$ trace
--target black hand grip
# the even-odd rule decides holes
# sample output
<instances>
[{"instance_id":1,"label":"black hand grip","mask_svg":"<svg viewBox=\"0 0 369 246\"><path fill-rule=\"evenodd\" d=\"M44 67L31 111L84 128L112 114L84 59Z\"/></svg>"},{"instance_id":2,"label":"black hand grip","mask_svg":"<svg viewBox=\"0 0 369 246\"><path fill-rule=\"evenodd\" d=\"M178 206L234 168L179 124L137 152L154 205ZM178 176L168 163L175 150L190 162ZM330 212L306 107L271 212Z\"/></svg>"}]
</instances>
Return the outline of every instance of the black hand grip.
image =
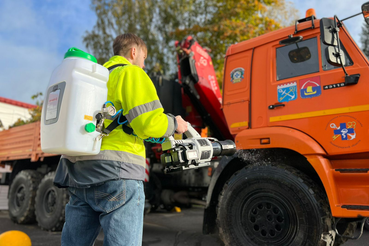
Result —
<instances>
[{"instance_id":1,"label":"black hand grip","mask_svg":"<svg viewBox=\"0 0 369 246\"><path fill-rule=\"evenodd\" d=\"M286 105L284 104L277 104L273 105L269 105L268 109L269 107L269 109L273 109L277 107L283 107Z\"/></svg>"}]
</instances>

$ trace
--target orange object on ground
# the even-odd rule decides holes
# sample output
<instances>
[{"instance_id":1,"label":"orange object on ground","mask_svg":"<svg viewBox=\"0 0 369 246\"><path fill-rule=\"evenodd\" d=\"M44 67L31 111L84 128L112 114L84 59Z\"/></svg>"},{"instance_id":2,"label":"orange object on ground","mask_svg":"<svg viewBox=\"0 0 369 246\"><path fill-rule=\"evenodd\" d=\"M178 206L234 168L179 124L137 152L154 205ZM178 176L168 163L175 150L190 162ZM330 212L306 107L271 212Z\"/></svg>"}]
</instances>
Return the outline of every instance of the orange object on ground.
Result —
<instances>
[{"instance_id":1,"label":"orange object on ground","mask_svg":"<svg viewBox=\"0 0 369 246\"><path fill-rule=\"evenodd\" d=\"M32 245L31 240L27 234L23 232L14 230L10 231L8 231L1 234L0 235L0 246L30 246Z\"/></svg>"}]
</instances>

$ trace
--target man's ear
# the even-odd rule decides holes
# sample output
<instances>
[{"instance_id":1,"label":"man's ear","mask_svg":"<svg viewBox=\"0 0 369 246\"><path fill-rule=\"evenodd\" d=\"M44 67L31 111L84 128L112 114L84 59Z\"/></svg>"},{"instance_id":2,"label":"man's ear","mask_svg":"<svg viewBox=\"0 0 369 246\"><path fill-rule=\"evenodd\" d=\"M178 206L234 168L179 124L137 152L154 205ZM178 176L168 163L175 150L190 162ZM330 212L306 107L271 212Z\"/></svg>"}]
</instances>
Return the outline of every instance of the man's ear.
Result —
<instances>
[{"instance_id":1,"label":"man's ear","mask_svg":"<svg viewBox=\"0 0 369 246\"><path fill-rule=\"evenodd\" d=\"M136 47L132 47L130 53L131 59L135 59L136 55L137 55L137 51Z\"/></svg>"}]
</instances>

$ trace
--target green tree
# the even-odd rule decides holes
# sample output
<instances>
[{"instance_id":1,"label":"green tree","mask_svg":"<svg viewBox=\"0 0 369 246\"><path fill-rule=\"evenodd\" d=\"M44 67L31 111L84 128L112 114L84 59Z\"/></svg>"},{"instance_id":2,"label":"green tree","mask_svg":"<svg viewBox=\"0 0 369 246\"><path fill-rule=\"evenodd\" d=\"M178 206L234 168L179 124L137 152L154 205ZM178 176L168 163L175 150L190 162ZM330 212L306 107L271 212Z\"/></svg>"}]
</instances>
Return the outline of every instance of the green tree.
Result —
<instances>
[{"instance_id":1,"label":"green tree","mask_svg":"<svg viewBox=\"0 0 369 246\"><path fill-rule=\"evenodd\" d=\"M157 15L158 9L155 5L159 2L155 0L138 1L134 0L92 0L91 8L94 10L97 16L97 22L91 31L87 31L83 37L83 41L87 48L97 59L100 64L104 63L113 55L112 50L112 45L115 37L120 34L129 32L134 33L141 37L147 45L149 54L146 63L150 69L153 67L155 63L166 65L165 54L162 52L163 48L162 35L157 30Z\"/></svg>"},{"instance_id":2,"label":"green tree","mask_svg":"<svg viewBox=\"0 0 369 246\"><path fill-rule=\"evenodd\" d=\"M99 64L107 61L112 54L112 42L117 35L128 32L137 33L147 44L149 53L146 64L149 72L155 68L163 71L167 74L175 69L175 56L174 40L181 40L188 35L194 36L202 46L211 47L213 62L216 70L221 74L226 48L230 45L254 37L279 28L290 22L291 18L295 17L297 12L290 3L283 0L186 0L179 1L173 0L146 0L142 1L132 0L92 0L91 6L97 16L97 22L91 31L86 31L83 40L89 52L97 57Z\"/></svg>"},{"instance_id":3,"label":"green tree","mask_svg":"<svg viewBox=\"0 0 369 246\"><path fill-rule=\"evenodd\" d=\"M36 106L35 108L31 108L28 110L31 116L31 118L27 120L22 120L24 119L18 118L17 121L12 125L8 127L10 128L23 125L30 123L36 122L41 120L41 116L43 101L42 99L36 101ZM40 92L30 97L34 100L39 99L42 95L42 93Z\"/></svg>"},{"instance_id":4,"label":"green tree","mask_svg":"<svg viewBox=\"0 0 369 246\"><path fill-rule=\"evenodd\" d=\"M368 26L365 22L362 27L362 31L361 34L360 39L362 46L362 50L364 54L368 57L369 57L369 24Z\"/></svg>"},{"instance_id":5,"label":"green tree","mask_svg":"<svg viewBox=\"0 0 369 246\"><path fill-rule=\"evenodd\" d=\"M292 23L291 17L295 17L297 12L290 3L287 3L283 0L267 0L263 1L255 0L247 0L229 1L215 0L210 7L214 13L211 13L211 17L199 25L194 25L190 28L176 29L176 37L180 37L190 33L198 40L200 44L209 47L212 51L212 56L214 67L216 71L218 81L222 81L223 73L224 56L228 47L232 44L240 42L266 33L283 27L282 23L288 25ZM275 13L280 13L279 15Z\"/></svg>"}]
</instances>

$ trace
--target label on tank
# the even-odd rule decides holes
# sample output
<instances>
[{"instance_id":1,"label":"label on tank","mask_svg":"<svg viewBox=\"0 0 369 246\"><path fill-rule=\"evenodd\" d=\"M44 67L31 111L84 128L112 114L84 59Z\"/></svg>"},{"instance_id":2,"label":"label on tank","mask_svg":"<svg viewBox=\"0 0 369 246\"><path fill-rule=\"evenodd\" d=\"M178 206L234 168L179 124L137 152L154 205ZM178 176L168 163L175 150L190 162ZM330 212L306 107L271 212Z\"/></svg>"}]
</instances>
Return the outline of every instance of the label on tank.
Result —
<instances>
[{"instance_id":1,"label":"label on tank","mask_svg":"<svg viewBox=\"0 0 369 246\"><path fill-rule=\"evenodd\" d=\"M44 120L44 124L47 125L53 124L57 122L58 122L61 106L66 85L66 81L64 81L49 87L47 93L46 92L47 97L46 97L43 110L45 110L43 113Z\"/></svg>"},{"instance_id":2,"label":"label on tank","mask_svg":"<svg viewBox=\"0 0 369 246\"><path fill-rule=\"evenodd\" d=\"M58 89L56 90L51 92L49 95L46 108L47 109L46 114L46 120L54 119L57 117L58 105L59 97L60 93L60 89Z\"/></svg>"}]
</instances>

